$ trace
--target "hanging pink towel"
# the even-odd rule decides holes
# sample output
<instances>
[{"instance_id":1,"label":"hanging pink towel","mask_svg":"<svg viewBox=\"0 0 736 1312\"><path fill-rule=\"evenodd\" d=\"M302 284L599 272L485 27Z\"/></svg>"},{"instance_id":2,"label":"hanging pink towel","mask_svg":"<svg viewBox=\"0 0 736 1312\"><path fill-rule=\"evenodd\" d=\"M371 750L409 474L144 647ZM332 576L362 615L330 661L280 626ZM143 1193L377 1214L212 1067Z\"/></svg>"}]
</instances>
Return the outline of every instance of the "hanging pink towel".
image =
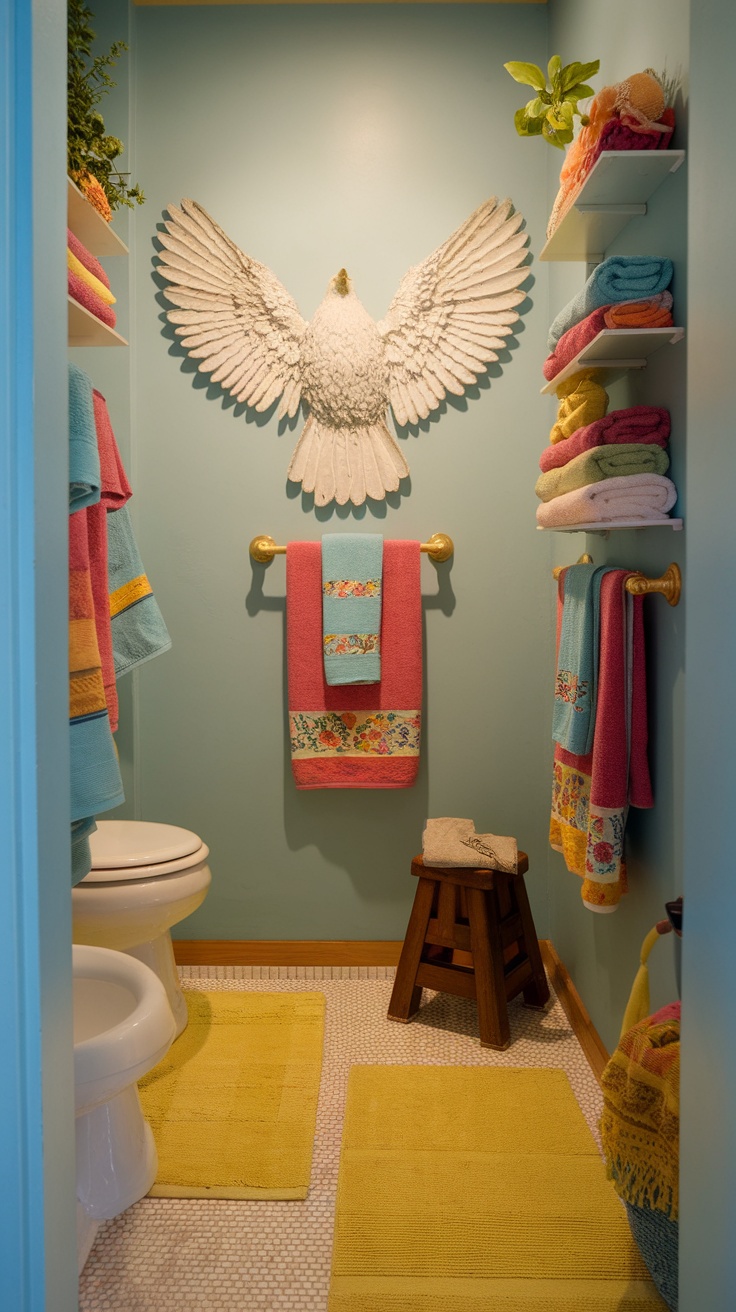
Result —
<instances>
[{"instance_id":1,"label":"hanging pink towel","mask_svg":"<svg viewBox=\"0 0 736 1312\"><path fill-rule=\"evenodd\" d=\"M613 912L627 887L624 842L628 805L649 809L653 802L647 756L648 729L642 597L629 595L623 588L630 571L612 569L601 580L599 665L595 729L592 752L577 756L556 745L554 756L553 795L550 829L550 845L563 854L568 870L581 876L583 902L591 911ZM564 587L564 570L558 587L558 646Z\"/></svg>"},{"instance_id":2,"label":"hanging pink towel","mask_svg":"<svg viewBox=\"0 0 736 1312\"><path fill-rule=\"evenodd\" d=\"M419 766L422 684L422 623L419 543L415 541L385 541L383 553L383 604L381 630L382 667L380 684L329 687L325 682L323 656L321 543L299 542L288 543L286 573L289 732L293 773L298 789L337 788L405 788L415 784Z\"/></svg>"}]
</instances>

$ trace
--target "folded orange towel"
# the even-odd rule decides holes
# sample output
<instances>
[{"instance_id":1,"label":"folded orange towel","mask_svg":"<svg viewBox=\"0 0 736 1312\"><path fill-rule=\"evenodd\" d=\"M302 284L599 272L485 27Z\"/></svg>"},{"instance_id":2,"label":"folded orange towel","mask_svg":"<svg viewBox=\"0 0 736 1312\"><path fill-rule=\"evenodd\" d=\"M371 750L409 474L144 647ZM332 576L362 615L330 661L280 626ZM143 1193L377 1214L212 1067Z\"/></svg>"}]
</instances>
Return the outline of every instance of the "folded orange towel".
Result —
<instances>
[{"instance_id":1,"label":"folded orange towel","mask_svg":"<svg viewBox=\"0 0 736 1312\"><path fill-rule=\"evenodd\" d=\"M664 291L648 299L614 304L609 307L604 316L605 326L612 329L619 328L665 327L673 325L672 310L672 294L668 291Z\"/></svg>"}]
</instances>

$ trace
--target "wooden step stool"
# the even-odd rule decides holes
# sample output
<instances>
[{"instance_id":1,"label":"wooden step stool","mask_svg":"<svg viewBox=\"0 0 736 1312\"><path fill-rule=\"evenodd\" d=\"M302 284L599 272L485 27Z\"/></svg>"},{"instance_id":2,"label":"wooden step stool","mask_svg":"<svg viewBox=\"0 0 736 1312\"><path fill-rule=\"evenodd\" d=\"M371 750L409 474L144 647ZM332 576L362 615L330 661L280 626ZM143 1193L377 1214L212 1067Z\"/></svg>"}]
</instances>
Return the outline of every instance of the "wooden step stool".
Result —
<instances>
[{"instance_id":1,"label":"wooden step stool","mask_svg":"<svg viewBox=\"0 0 736 1312\"><path fill-rule=\"evenodd\" d=\"M425 867L421 855L412 860L411 872L419 881L390 1000L387 1018L408 1023L420 1008L423 987L477 1000L481 1046L505 1050L510 1044L507 1002L522 992L527 1005L543 1009L550 996L523 876L528 868L527 855L519 851L516 874L465 867Z\"/></svg>"}]
</instances>

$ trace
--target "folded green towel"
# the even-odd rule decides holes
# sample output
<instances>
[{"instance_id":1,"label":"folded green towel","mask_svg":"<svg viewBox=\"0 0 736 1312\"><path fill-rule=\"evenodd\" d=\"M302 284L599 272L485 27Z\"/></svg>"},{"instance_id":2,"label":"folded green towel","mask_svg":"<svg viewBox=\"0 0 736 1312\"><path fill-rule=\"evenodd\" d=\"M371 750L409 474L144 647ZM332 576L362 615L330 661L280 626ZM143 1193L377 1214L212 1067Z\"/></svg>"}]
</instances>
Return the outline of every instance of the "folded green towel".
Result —
<instances>
[{"instance_id":1,"label":"folded green towel","mask_svg":"<svg viewBox=\"0 0 736 1312\"><path fill-rule=\"evenodd\" d=\"M380 644L383 537L375 534L327 534L322 537L323 640L325 680L329 686L379 683L381 678Z\"/></svg>"},{"instance_id":2,"label":"folded green towel","mask_svg":"<svg viewBox=\"0 0 736 1312\"><path fill-rule=\"evenodd\" d=\"M657 444L624 443L613 445L603 445L583 452L561 467L547 471L538 478L535 487L536 494L542 501L546 502L564 494L609 478L650 473L664 476L669 466L669 458L664 450Z\"/></svg>"}]
</instances>

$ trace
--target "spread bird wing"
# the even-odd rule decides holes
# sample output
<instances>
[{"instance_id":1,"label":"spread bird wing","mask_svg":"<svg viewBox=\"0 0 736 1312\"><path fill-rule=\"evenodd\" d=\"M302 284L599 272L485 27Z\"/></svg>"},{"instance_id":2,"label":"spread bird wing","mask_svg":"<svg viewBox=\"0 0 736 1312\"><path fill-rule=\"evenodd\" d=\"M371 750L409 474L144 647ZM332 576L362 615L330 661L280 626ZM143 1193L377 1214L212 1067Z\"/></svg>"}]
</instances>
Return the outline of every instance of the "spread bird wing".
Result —
<instances>
[{"instance_id":1,"label":"spread bird wing","mask_svg":"<svg viewBox=\"0 0 736 1312\"><path fill-rule=\"evenodd\" d=\"M378 323L389 369L389 398L398 424L416 423L440 405L447 392L460 396L497 356L519 315L514 309L526 296L518 289L530 273L526 261L528 236L520 230L524 216L514 212L510 199L499 204L495 196L481 205L451 237L420 264L407 270L385 318Z\"/></svg>"},{"instance_id":2,"label":"spread bird wing","mask_svg":"<svg viewBox=\"0 0 736 1312\"><path fill-rule=\"evenodd\" d=\"M164 233L158 234L164 250L158 272L170 283L163 295L177 308L166 312L189 355L199 361L198 367L238 400L265 412L280 395L279 416L296 414L301 395L300 342L307 326L291 296L270 270L242 252L198 203L184 198L180 208L170 205Z\"/></svg>"}]
</instances>

